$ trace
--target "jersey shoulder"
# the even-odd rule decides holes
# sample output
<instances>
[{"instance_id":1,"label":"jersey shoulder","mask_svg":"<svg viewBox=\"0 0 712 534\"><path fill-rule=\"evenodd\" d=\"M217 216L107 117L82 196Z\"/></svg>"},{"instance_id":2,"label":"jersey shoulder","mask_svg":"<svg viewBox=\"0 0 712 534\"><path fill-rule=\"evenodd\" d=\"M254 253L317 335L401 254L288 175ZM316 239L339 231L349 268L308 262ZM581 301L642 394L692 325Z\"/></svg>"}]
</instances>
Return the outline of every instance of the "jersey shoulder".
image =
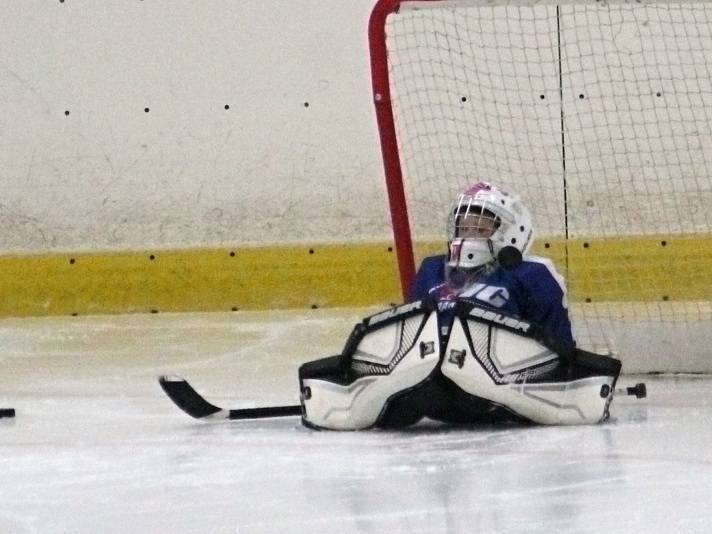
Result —
<instances>
[{"instance_id":1,"label":"jersey shoulder","mask_svg":"<svg viewBox=\"0 0 712 534\"><path fill-rule=\"evenodd\" d=\"M422 261L420 265L420 270L425 270L430 271L442 269L444 270L445 262L447 257L444 253L440 255L436 255L425 257Z\"/></svg>"},{"instance_id":2,"label":"jersey shoulder","mask_svg":"<svg viewBox=\"0 0 712 534\"><path fill-rule=\"evenodd\" d=\"M539 256L530 255L526 255L523 257L522 266L525 268L531 270L536 270L540 271L545 270L556 273L556 267L551 259Z\"/></svg>"},{"instance_id":3,"label":"jersey shoulder","mask_svg":"<svg viewBox=\"0 0 712 534\"><path fill-rule=\"evenodd\" d=\"M428 256L423 259L417 272L414 282L409 291L409 301L418 300L426 297L431 289L444 281L445 273L445 255Z\"/></svg>"},{"instance_id":4,"label":"jersey shoulder","mask_svg":"<svg viewBox=\"0 0 712 534\"><path fill-rule=\"evenodd\" d=\"M566 292L566 285L563 276L557 271L553 261L548 258L527 255L523 259L522 264L514 270L517 275L528 279L551 280L555 281L562 290Z\"/></svg>"}]
</instances>

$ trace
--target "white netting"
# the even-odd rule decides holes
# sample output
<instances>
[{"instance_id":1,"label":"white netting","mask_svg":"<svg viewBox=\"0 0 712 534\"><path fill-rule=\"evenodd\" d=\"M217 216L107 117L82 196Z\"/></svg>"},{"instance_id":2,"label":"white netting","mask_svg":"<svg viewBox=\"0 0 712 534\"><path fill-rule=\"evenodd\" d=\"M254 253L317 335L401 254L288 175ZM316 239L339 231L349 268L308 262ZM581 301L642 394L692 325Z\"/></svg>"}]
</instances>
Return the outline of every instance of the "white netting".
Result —
<instances>
[{"instance_id":1,"label":"white netting","mask_svg":"<svg viewBox=\"0 0 712 534\"><path fill-rule=\"evenodd\" d=\"M627 321L641 328L640 337L647 338L652 324L712 326L710 306L712 275L712 4L703 2L675 3L619 3L581 2L558 5L546 3L482 3L425 2L428 9L403 9L389 16L386 28L392 99L412 231L415 242L443 239L447 208L462 188L483 178L519 193L531 207L539 236L564 243L565 253L557 265L575 286L572 310L581 343L593 348L609 347L617 326ZM582 241L591 241L583 251L602 264L599 271L574 256ZM688 240L674 252L670 252L682 236ZM589 286L600 291L588 298ZM681 277L676 286L665 279Z\"/></svg>"}]
</instances>

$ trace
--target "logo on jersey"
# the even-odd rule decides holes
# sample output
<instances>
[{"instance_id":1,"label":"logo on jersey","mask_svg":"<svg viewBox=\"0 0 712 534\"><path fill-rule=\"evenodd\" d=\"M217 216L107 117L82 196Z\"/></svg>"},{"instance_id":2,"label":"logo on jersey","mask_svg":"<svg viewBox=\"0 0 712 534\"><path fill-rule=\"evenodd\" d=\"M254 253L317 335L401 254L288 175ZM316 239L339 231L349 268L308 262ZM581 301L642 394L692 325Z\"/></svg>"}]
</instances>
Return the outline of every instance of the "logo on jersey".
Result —
<instances>
[{"instance_id":1,"label":"logo on jersey","mask_svg":"<svg viewBox=\"0 0 712 534\"><path fill-rule=\"evenodd\" d=\"M506 288L498 286L492 286L481 283L477 283L467 286L464 291L458 291L447 283L443 283L431 289L428 293L436 296L438 300L438 306L441 311L451 308L449 302L453 302L457 299L462 297L467 298L473 298L482 301L491 307L500 308L506 305L510 298L509 292Z\"/></svg>"},{"instance_id":2,"label":"logo on jersey","mask_svg":"<svg viewBox=\"0 0 712 534\"><path fill-rule=\"evenodd\" d=\"M486 303L490 306L500 308L504 306L509 300L510 296L509 291L505 288L497 286L492 286L481 283L475 283L470 287L459 295L461 297L467 297L476 299Z\"/></svg>"}]
</instances>

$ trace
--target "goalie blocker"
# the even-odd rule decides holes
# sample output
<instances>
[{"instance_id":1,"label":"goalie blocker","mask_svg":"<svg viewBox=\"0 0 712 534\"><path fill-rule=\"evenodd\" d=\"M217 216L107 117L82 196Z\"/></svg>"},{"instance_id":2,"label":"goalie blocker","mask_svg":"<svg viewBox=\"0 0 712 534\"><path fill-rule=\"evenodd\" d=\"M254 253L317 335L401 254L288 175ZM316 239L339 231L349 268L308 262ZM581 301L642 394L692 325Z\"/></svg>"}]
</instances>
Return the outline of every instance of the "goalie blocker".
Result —
<instances>
[{"instance_id":1,"label":"goalie blocker","mask_svg":"<svg viewBox=\"0 0 712 534\"><path fill-rule=\"evenodd\" d=\"M606 421L621 366L620 360L575 349L563 349L544 336L535 325L462 299L452 304L455 309L440 311L432 301L417 301L370 316L355 327L341 355L305 363L299 370L303 423L308 427L341 430L355 430L373 427L391 428L410 425L425 417L451 423L487 423L514 421L548 424L585 424Z\"/></svg>"}]
</instances>

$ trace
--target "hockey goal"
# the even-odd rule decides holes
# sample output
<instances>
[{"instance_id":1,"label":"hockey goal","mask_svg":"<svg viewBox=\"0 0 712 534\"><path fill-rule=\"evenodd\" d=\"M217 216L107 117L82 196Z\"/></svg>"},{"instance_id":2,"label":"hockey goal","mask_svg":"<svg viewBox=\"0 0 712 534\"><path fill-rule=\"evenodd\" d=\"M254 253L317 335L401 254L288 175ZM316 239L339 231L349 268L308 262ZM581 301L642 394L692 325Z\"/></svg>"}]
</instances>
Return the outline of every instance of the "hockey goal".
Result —
<instances>
[{"instance_id":1,"label":"hockey goal","mask_svg":"<svg viewBox=\"0 0 712 534\"><path fill-rule=\"evenodd\" d=\"M617 351L629 371L712 371L712 165L712 3L702 1L658 2L429 0L421 1L379 0L372 12L369 29L373 89L402 286L406 292L420 256L444 247L444 222L449 204L463 187L484 178L520 194L532 209L537 230L536 253L552 258L568 282L570 307L578 341L585 349Z\"/></svg>"}]
</instances>

